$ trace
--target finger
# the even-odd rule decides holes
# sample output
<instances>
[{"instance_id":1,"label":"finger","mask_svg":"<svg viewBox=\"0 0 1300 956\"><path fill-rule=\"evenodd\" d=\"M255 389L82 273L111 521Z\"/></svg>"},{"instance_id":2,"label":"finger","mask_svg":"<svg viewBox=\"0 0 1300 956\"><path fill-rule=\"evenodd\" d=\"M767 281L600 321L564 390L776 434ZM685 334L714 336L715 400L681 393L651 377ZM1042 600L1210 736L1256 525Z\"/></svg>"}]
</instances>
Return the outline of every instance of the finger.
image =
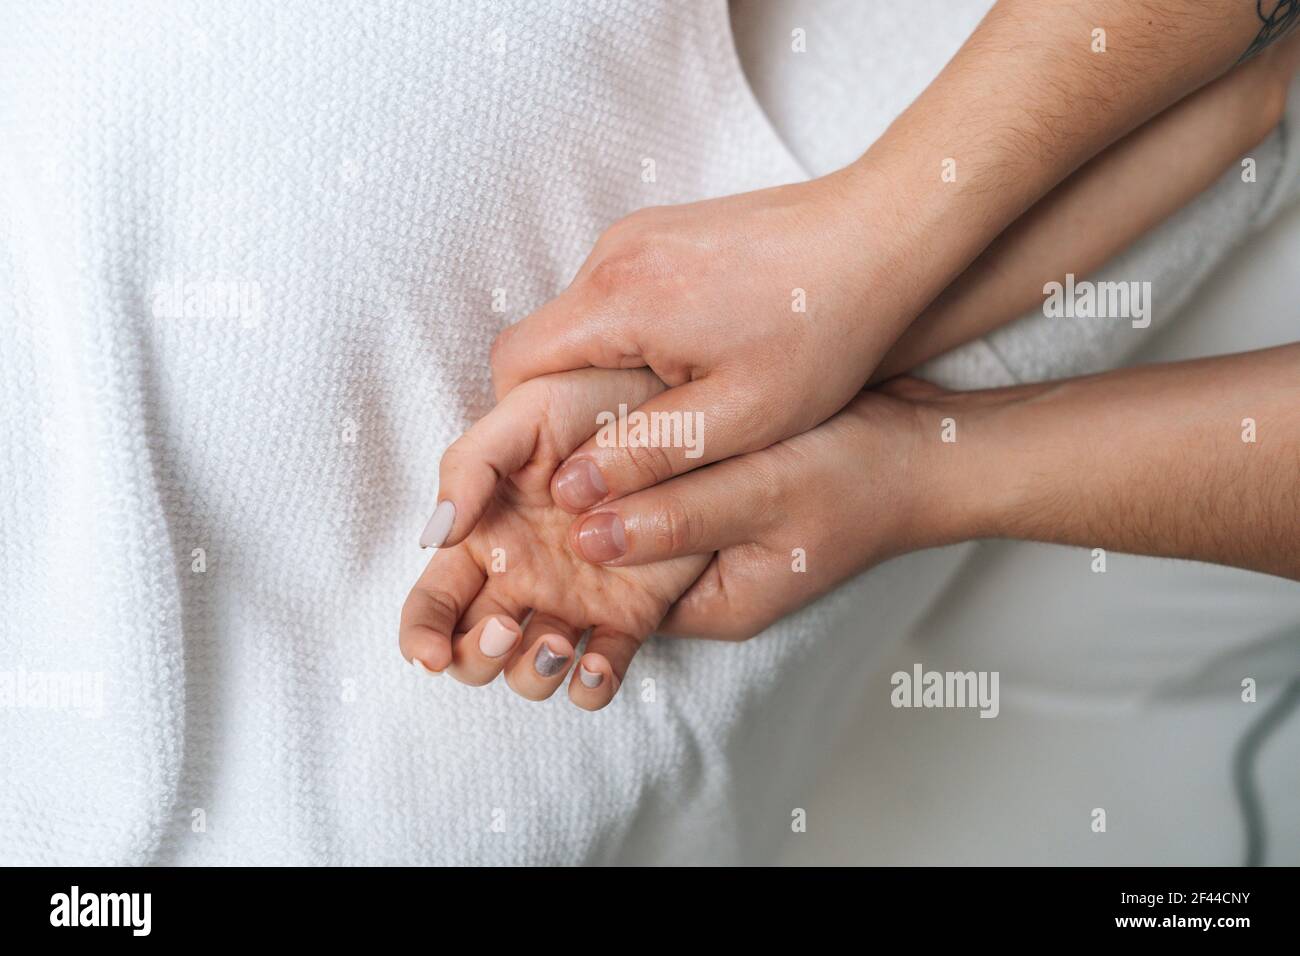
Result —
<instances>
[{"instance_id":1,"label":"finger","mask_svg":"<svg viewBox=\"0 0 1300 956\"><path fill-rule=\"evenodd\" d=\"M589 711L599 710L610 703L622 684L632 659L644 641L631 635L600 625L593 630L585 651L570 681L569 696L574 704Z\"/></svg>"},{"instance_id":2,"label":"finger","mask_svg":"<svg viewBox=\"0 0 1300 956\"><path fill-rule=\"evenodd\" d=\"M448 549L435 553L403 605L399 627L399 647L404 657L415 666L433 674L439 674L450 665L452 658L452 636L465 608L471 603L486 581L484 572L465 549Z\"/></svg>"},{"instance_id":3,"label":"finger","mask_svg":"<svg viewBox=\"0 0 1300 956\"><path fill-rule=\"evenodd\" d=\"M602 427L566 460L552 480L552 498L565 510L576 513L657 484L710 463L766 447L781 438L777 417L742 405L722 375L690 382L653 397L628 414L616 408L602 418Z\"/></svg>"},{"instance_id":4,"label":"finger","mask_svg":"<svg viewBox=\"0 0 1300 956\"><path fill-rule=\"evenodd\" d=\"M746 544L719 552L686 592L672 607L656 631L665 635L739 642L754 637L777 620L807 604L853 572L849 567L834 571L825 579L792 571L788 555L758 544Z\"/></svg>"},{"instance_id":5,"label":"finger","mask_svg":"<svg viewBox=\"0 0 1300 956\"><path fill-rule=\"evenodd\" d=\"M522 623L529 611L498 588L490 578L462 614L452 641L452 663L447 672L461 682L476 686L490 683L510 660L522 634ZM492 619L497 619L497 627L487 623Z\"/></svg>"},{"instance_id":6,"label":"finger","mask_svg":"<svg viewBox=\"0 0 1300 956\"><path fill-rule=\"evenodd\" d=\"M463 634L457 635L453 643L453 657L448 671L452 677L463 683L474 686L481 686L492 682L505 666L520 640L522 629L514 620L503 614L490 614L482 617Z\"/></svg>"},{"instance_id":7,"label":"finger","mask_svg":"<svg viewBox=\"0 0 1300 956\"><path fill-rule=\"evenodd\" d=\"M782 580L763 567L766 562L750 560L731 561L732 552L722 552L715 556L690 588L674 604L657 629L661 634L684 637L730 640L749 636L735 633L736 629L746 627L751 605L768 597L781 588ZM769 572L763 575L734 573L737 562L741 568L758 568ZM757 579L765 585L756 592L753 587ZM724 561L729 567L724 571Z\"/></svg>"},{"instance_id":8,"label":"finger","mask_svg":"<svg viewBox=\"0 0 1300 956\"><path fill-rule=\"evenodd\" d=\"M535 611L525 628L523 640L506 669L506 678L509 685L516 693L530 700L539 701L549 698L563 681L571 663L581 630L552 615Z\"/></svg>"},{"instance_id":9,"label":"finger","mask_svg":"<svg viewBox=\"0 0 1300 956\"><path fill-rule=\"evenodd\" d=\"M576 284L519 322L503 330L493 343L490 360L495 391L499 400L526 380L547 374L589 367L609 369L627 369L647 365L626 333L624 312L599 305L582 284Z\"/></svg>"},{"instance_id":10,"label":"finger","mask_svg":"<svg viewBox=\"0 0 1300 956\"><path fill-rule=\"evenodd\" d=\"M448 447L440 462L438 502L420 537L420 548L436 548L454 546L464 540L478 523L491 500L498 483L523 467L531 457L537 441L537 421L531 418L512 418L499 406Z\"/></svg>"},{"instance_id":11,"label":"finger","mask_svg":"<svg viewBox=\"0 0 1300 956\"><path fill-rule=\"evenodd\" d=\"M522 623L527 615L529 609L509 595L503 588L496 587L491 575L487 582L463 613L457 627L458 634L464 634L488 615L500 615Z\"/></svg>"},{"instance_id":12,"label":"finger","mask_svg":"<svg viewBox=\"0 0 1300 956\"><path fill-rule=\"evenodd\" d=\"M459 543L473 530L485 511L500 481L520 471L540 456L553 458L544 465L549 469L596 431L599 412L625 403L633 407L663 389L663 384L649 371L622 373L590 369L583 371L533 380L516 389L447 449L440 462L438 503L421 538L421 547L448 547Z\"/></svg>"},{"instance_id":13,"label":"finger","mask_svg":"<svg viewBox=\"0 0 1300 956\"><path fill-rule=\"evenodd\" d=\"M785 499L782 474L767 451L754 455L741 455L608 503L576 519L570 527L569 542L575 553L589 562L613 566L644 564L694 554L705 554L754 540L780 517Z\"/></svg>"}]
</instances>

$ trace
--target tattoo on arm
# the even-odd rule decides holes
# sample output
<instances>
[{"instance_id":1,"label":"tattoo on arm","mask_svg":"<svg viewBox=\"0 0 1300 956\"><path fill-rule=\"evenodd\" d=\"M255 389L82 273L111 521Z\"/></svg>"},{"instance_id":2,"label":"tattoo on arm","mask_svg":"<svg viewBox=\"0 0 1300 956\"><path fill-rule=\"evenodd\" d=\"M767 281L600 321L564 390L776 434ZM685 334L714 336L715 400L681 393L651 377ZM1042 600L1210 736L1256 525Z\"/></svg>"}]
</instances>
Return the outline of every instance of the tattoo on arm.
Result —
<instances>
[{"instance_id":1,"label":"tattoo on arm","mask_svg":"<svg viewBox=\"0 0 1300 956\"><path fill-rule=\"evenodd\" d=\"M1255 0L1256 12L1262 24L1260 31L1240 59L1241 62L1251 58L1270 44L1288 34L1300 21L1300 0Z\"/></svg>"}]
</instances>

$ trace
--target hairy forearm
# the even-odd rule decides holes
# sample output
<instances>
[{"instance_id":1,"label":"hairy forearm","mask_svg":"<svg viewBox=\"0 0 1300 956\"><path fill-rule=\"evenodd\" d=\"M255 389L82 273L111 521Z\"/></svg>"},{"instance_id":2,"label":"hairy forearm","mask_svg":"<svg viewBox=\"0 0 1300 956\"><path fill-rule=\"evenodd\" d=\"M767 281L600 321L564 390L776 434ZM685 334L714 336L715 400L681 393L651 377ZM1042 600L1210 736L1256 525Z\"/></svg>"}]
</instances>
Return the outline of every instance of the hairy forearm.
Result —
<instances>
[{"instance_id":1,"label":"hairy forearm","mask_svg":"<svg viewBox=\"0 0 1300 956\"><path fill-rule=\"evenodd\" d=\"M1129 131L1232 67L1259 37L1262 23L1255 2L1247 0L1000 0L943 72L894 125L895 136L948 149L942 155L970 159L968 193L989 189L1003 194L996 206L1000 214L1014 216L1072 170Z\"/></svg>"},{"instance_id":2,"label":"hairy forearm","mask_svg":"<svg viewBox=\"0 0 1300 956\"><path fill-rule=\"evenodd\" d=\"M1177 103L1089 161L1004 231L910 326L881 363L873 382L900 374L937 355L1007 324L1041 301L1045 283L1064 280L1066 273L1086 276L1194 198L1270 132L1281 118L1300 47L1300 33Z\"/></svg>"},{"instance_id":3,"label":"hairy forearm","mask_svg":"<svg viewBox=\"0 0 1300 956\"><path fill-rule=\"evenodd\" d=\"M893 283L890 300L883 293L870 303L875 313L897 317L866 332L869 351L896 340L925 305L947 287L999 233L1085 162L1147 120L1234 66L1260 34L1263 21L1249 0L1000 0L940 75L857 163L838 174L845 197L863 197L862 221L896 235L891 251L869 263L871 270L907 280ZM1104 53L1100 50L1097 30L1105 30Z\"/></svg>"},{"instance_id":4,"label":"hairy forearm","mask_svg":"<svg viewBox=\"0 0 1300 956\"><path fill-rule=\"evenodd\" d=\"M959 525L953 537L1007 537L1221 563L1300 579L1300 348L1299 344L1252 353L1120 371L1056 384L953 396L957 441L941 448L946 486Z\"/></svg>"}]
</instances>

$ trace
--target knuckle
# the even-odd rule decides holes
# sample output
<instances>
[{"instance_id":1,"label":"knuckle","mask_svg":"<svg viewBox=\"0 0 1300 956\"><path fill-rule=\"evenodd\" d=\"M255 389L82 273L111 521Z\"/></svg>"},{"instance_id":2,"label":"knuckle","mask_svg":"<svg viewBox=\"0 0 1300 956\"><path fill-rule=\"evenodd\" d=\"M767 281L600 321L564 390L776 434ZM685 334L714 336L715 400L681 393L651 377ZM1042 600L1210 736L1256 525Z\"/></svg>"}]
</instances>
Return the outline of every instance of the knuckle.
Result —
<instances>
[{"instance_id":1,"label":"knuckle","mask_svg":"<svg viewBox=\"0 0 1300 956\"><path fill-rule=\"evenodd\" d=\"M800 521L800 503L806 500L810 491L821 483L821 477L803 461L797 452L783 442L759 451L746 454L727 462L729 482L737 497L729 512L743 527L744 536L736 536L735 541L760 543L768 533L779 527L784 533Z\"/></svg>"},{"instance_id":2,"label":"knuckle","mask_svg":"<svg viewBox=\"0 0 1300 956\"><path fill-rule=\"evenodd\" d=\"M691 553L700 545L704 532L703 521L698 511L678 496L669 496L664 502L661 514L661 541L670 553L676 554Z\"/></svg>"},{"instance_id":3,"label":"knuckle","mask_svg":"<svg viewBox=\"0 0 1300 956\"><path fill-rule=\"evenodd\" d=\"M652 241L644 237L638 236L616 242L594 263L588 275L587 284L602 296L613 297L653 277L655 272L656 254Z\"/></svg>"},{"instance_id":4,"label":"knuckle","mask_svg":"<svg viewBox=\"0 0 1300 956\"><path fill-rule=\"evenodd\" d=\"M690 591L687 600L690 604L689 626L675 633L703 639L734 643L744 642L760 634L771 620L766 611L756 605L754 595L743 587L738 591L729 586L729 575L716 557Z\"/></svg>"},{"instance_id":5,"label":"knuckle","mask_svg":"<svg viewBox=\"0 0 1300 956\"><path fill-rule=\"evenodd\" d=\"M767 443L761 439L781 437L787 432L793 414L799 403L791 400L789 396L775 389L755 390L749 392L742 404L736 410L737 428L743 429L743 433L753 437L758 448ZM777 430L777 426L784 426Z\"/></svg>"},{"instance_id":6,"label":"knuckle","mask_svg":"<svg viewBox=\"0 0 1300 956\"><path fill-rule=\"evenodd\" d=\"M489 352L489 366L495 378L502 373L509 354L509 344L515 333L515 326L511 325L501 330L491 344Z\"/></svg>"},{"instance_id":7,"label":"knuckle","mask_svg":"<svg viewBox=\"0 0 1300 956\"><path fill-rule=\"evenodd\" d=\"M795 497L791 494L789 469L781 467L778 462L764 459L760 461L749 461L749 480L753 495L754 509L751 513L759 528L766 529L787 513L789 502Z\"/></svg>"},{"instance_id":8,"label":"knuckle","mask_svg":"<svg viewBox=\"0 0 1300 956\"><path fill-rule=\"evenodd\" d=\"M446 592L435 586L417 583L408 600L412 608L426 621L430 617L437 617L440 623L447 622L449 627L459 618L459 609L455 601Z\"/></svg>"},{"instance_id":9,"label":"knuckle","mask_svg":"<svg viewBox=\"0 0 1300 956\"><path fill-rule=\"evenodd\" d=\"M673 461L666 449L651 445L636 445L623 449L626 468L633 480L635 487L644 488L658 484L674 474Z\"/></svg>"},{"instance_id":10,"label":"knuckle","mask_svg":"<svg viewBox=\"0 0 1300 956\"><path fill-rule=\"evenodd\" d=\"M457 438L444 452L439 463L439 483L445 492L452 492L454 486L471 475L486 460L483 451L478 444L477 437L471 431Z\"/></svg>"},{"instance_id":11,"label":"knuckle","mask_svg":"<svg viewBox=\"0 0 1300 956\"><path fill-rule=\"evenodd\" d=\"M599 294L612 295L642 286L655 286L675 277L684 265L680 243L660 225L652 209L636 212L611 226L597 243L593 261L587 275L587 284Z\"/></svg>"},{"instance_id":12,"label":"knuckle","mask_svg":"<svg viewBox=\"0 0 1300 956\"><path fill-rule=\"evenodd\" d=\"M553 408L563 407L566 397L566 382L572 392L572 378L563 372L530 379L518 385L512 392L512 399L518 403L520 411L525 418L534 420L547 418Z\"/></svg>"},{"instance_id":13,"label":"knuckle","mask_svg":"<svg viewBox=\"0 0 1300 956\"><path fill-rule=\"evenodd\" d=\"M447 447L440 460L440 475L445 477L455 473L459 470L470 453L468 434L462 434Z\"/></svg>"}]
</instances>

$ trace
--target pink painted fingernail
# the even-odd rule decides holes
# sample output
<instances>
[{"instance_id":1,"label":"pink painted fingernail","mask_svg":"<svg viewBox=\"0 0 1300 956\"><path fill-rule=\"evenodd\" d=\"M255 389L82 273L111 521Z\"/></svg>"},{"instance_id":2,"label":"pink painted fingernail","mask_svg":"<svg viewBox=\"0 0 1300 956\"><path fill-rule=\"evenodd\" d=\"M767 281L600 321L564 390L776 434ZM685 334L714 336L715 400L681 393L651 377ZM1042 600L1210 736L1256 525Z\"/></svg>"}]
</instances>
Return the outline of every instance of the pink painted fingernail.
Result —
<instances>
[{"instance_id":1,"label":"pink painted fingernail","mask_svg":"<svg viewBox=\"0 0 1300 956\"><path fill-rule=\"evenodd\" d=\"M601 501L608 493L608 488L596 466L588 460L582 459L569 463L560 470L555 481L555 492L561 503L575 510L583 510Z\"/></svg>"},{"instance_id":2,"label":"pink painted fingernail","mask_svg":"<svg viewBox=\"0 0 1300 956\"><path fill-rule=\"evenodd\" d=\"M504 625L496 618L491 618L484 627L479 639L480 649L483 654L490 658L497 658L508 652L514 645L516 638L516 633Z\"/></svg>"},{"instance_id":3,"label":"pink painted fingernail","mask_svg":"<svg viewBox=\"0 0 1300 956\"><path fill-rule=\"evenodd\" d=\"M455 519L455 507L452 501L443 501L439 503L426 525L420 539L420 547L424 549L441 547L451 530Z\"/></svg>"},{"instance_id":4,"label":"pink painted fingernail","mask_svg":"<svg viewBox=\"0 0 1300 956\"><path fill-rule=\"evenodd\" d=\"M627 549L624 527L620 517L612 513L599 513L585 518L577 534L578 548L587 560L594 563L601 563L613 560L623 555Z\"/></svg>"}]
</instances>

